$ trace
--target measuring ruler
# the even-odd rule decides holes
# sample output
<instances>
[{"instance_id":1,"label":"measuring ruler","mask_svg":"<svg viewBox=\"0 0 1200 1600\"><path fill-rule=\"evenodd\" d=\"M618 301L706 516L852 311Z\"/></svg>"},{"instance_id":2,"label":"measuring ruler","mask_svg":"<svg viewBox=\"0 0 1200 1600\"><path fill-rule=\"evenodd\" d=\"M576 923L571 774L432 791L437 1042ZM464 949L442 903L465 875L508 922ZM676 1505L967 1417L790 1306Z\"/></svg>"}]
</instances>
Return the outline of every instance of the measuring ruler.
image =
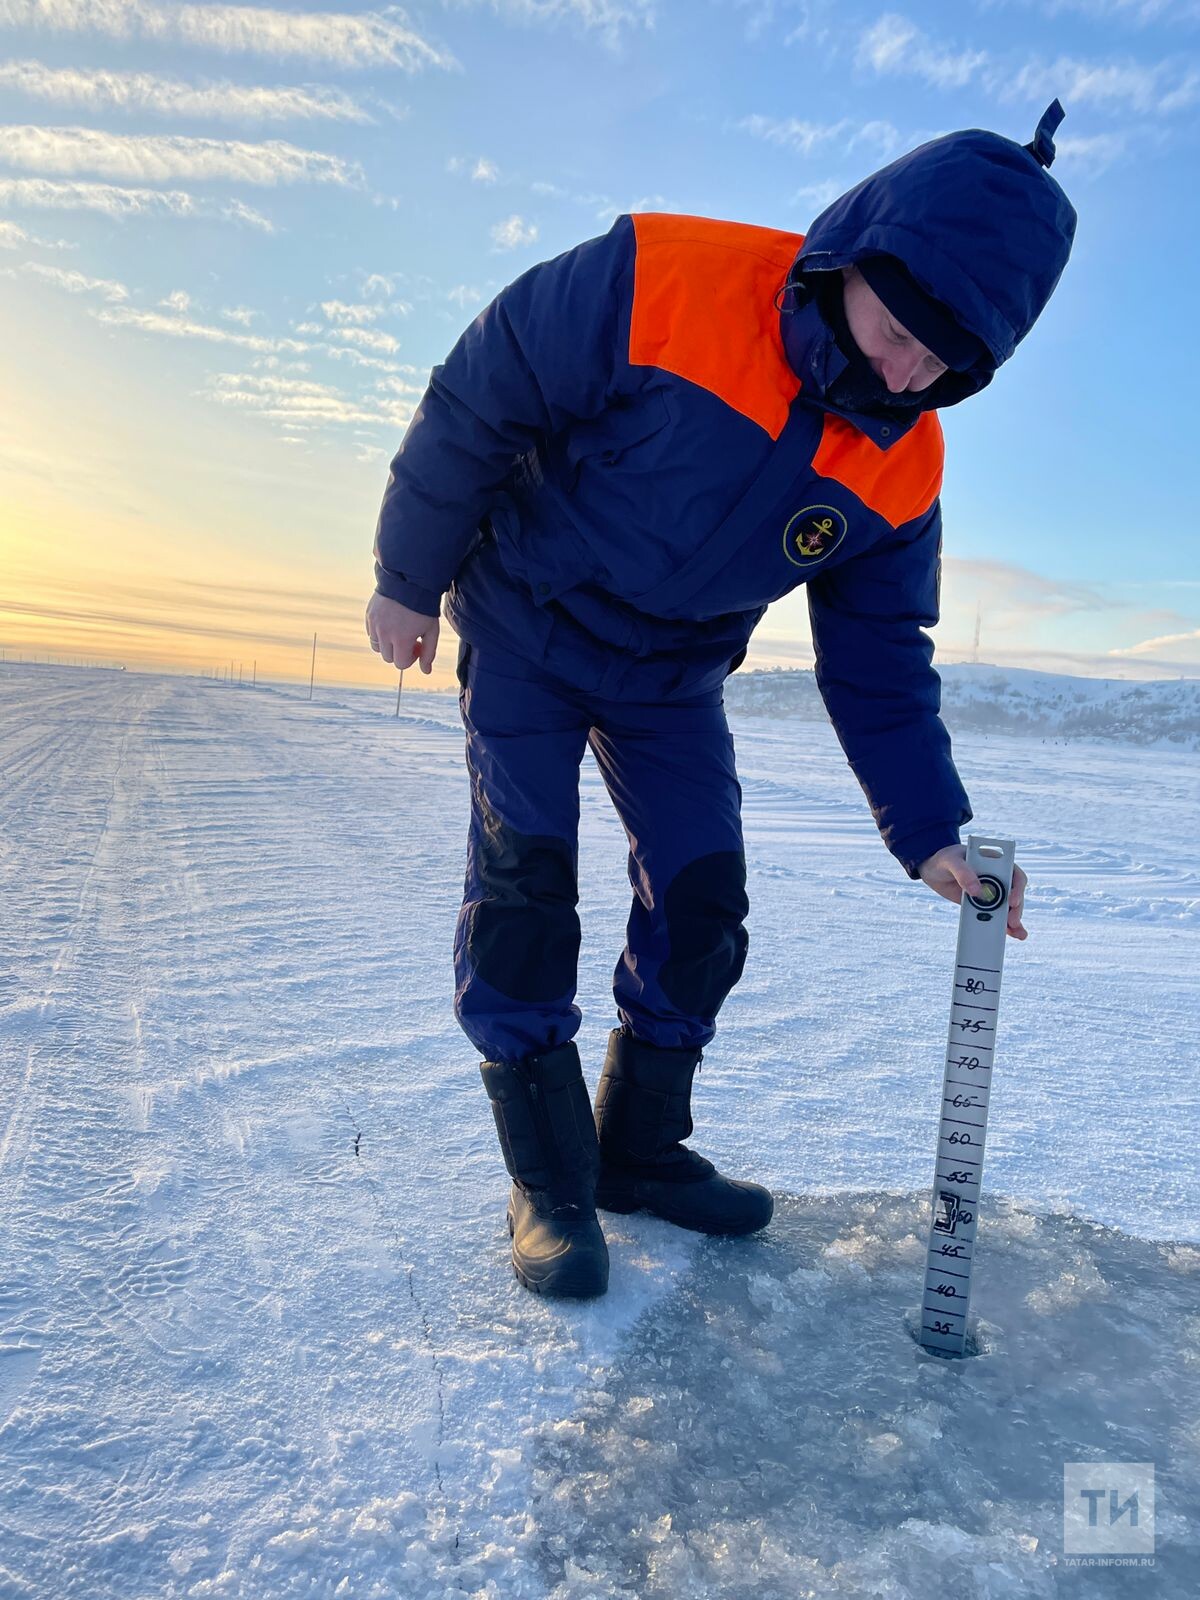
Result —
<instances>
[{"instance_id":1,"label":"measuring ruler","mask_svg":"<svg viewBox=\"0 0 1200 1600\"><path fill-rule=\"evenodd\" d=\"M983 884L983 896L962 896L934 1178L933 1203L920 1320L920 1343L930 1350L949 1355L964 1354L987 1123L995 1050L1007 917L1015 853L1014 841L972 835L968 838L966 860Z\"/></svg>"}]
</instances>

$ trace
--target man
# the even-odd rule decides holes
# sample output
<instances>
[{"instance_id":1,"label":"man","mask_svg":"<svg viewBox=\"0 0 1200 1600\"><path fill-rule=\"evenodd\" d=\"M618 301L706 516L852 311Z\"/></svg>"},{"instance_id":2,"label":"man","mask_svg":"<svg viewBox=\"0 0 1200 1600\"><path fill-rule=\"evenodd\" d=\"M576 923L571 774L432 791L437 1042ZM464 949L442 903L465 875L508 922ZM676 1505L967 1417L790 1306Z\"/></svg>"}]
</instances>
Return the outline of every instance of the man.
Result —
<instances>
[{"instance_id":1,"label":"man","mask_svg":"<svg viewBox=\"0 0 1200 1600\"><path fill-rule=\"evenodd\" d=\"M458 673L472 795L465 894L455 933L456 1017L478 1051L508 1173L513 1268L523 1285L546 1294L595 1295L607 1288L608 1256L596 1209L650 1212L707 1233L750 1233L770 1220L770 1191L726 1176L688 1146L692 1078L747 954L745 874L738 779L721 690L769 602L806 583L819 689L886 844L911 876L952 901L979 889L959 837L972 812L952 760L928 634L940 611L942 435L936 412L984 388L1043 310L1068 259L1077 217L1049 169L1063 107L1055 100L1028 146L976 128L934 139L870 176L823 211L805 236L702 217L622 215L608 232L531 269L495 297L436 368L391 467L375 540L377 590L365 613L371 646L398 668L435 659L440 601L460 638ZM577 773L589 744L628 834L632 909L613 987L621 1025L611 1035L592 1113L577 1051ZM1015 869L1007 932L1020 939L1025 873Z\"/></svg>"}]
</instances>

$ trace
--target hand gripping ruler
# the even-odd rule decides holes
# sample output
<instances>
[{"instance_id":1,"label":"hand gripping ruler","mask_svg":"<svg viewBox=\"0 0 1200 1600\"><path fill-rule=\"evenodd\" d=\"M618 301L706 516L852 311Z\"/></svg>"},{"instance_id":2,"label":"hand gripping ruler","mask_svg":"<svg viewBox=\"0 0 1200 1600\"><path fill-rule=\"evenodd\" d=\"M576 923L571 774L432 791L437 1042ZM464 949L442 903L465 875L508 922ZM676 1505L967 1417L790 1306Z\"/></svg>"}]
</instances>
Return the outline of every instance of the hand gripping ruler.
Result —
<instances>
[{"instance_id":1,"label":"hand gripping ruler","mask_svg":"<svg viewBox=\"0 0 1200 1600\"><path fill-rule=\"evenodd\" d=\"M933 1188L933 1203L920 1320L920 1344L937 1353L962 1356L965 1349L988 1109L994 1061L1009 898L1015 854L1014 841L970 835L965 859L984 885L982 897L962 896Z\"/></svg>"}]
</instances>

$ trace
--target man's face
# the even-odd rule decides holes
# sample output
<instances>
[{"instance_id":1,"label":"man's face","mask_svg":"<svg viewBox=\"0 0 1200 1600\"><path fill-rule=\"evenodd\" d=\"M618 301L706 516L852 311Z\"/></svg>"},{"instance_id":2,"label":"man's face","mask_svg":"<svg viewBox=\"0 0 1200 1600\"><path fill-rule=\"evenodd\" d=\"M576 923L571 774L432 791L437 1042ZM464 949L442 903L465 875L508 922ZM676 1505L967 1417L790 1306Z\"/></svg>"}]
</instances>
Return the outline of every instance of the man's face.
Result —
<instances>
[{"instance_id":1,"label":"man's face","mask_svg":"<svg viewBox=\"0 0 1200 1600\"><path fill-rule=\"evenodd\" d=\"M947 370L946 365L908 332L888 310L856 266L842 267L844 314L853 339L876 375L892 393L918 392L928 387Z\"/></svg>"}]
</instances>

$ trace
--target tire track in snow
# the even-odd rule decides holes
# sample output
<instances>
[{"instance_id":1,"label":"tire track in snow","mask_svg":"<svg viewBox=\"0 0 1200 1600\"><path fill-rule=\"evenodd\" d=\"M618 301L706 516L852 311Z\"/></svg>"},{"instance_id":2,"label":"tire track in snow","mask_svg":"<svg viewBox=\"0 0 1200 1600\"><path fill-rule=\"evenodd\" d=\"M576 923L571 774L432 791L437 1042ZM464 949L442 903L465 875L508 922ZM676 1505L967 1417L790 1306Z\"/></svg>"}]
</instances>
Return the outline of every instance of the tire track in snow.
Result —
<instances>
[{"instance_id":1,"label":"tire track in snow","mask_svg":"<svg viewBox=\"0 0 1200 1600\"><path fill-rule=\"evenodd\" d=\"M111 771L103 806L103 817L67 928L62 935L37 998L14 1001L0 1013L7 1031L28 1032L23 1068L19 1069L19 1084L0 1139L0 1228L20 1203L28 1159L43 1092L34 1070L42 1037L42 1029L54 1004L65 1000L80 955L82 932L96 905L94 885L112 822L117 789L133 732L132 724L124 734ZM52 813L57 797L66 792L86 792L86 778L104 767L89 757L92 747L86 743L82 748L68 729L58 742L59 764L53 769L60 779L44 808ZM67 769L61 761L61 752L70 747L74 759ZM4 832L13 833L14 815L5 812Z\"/></svg>"}]
</instances>

